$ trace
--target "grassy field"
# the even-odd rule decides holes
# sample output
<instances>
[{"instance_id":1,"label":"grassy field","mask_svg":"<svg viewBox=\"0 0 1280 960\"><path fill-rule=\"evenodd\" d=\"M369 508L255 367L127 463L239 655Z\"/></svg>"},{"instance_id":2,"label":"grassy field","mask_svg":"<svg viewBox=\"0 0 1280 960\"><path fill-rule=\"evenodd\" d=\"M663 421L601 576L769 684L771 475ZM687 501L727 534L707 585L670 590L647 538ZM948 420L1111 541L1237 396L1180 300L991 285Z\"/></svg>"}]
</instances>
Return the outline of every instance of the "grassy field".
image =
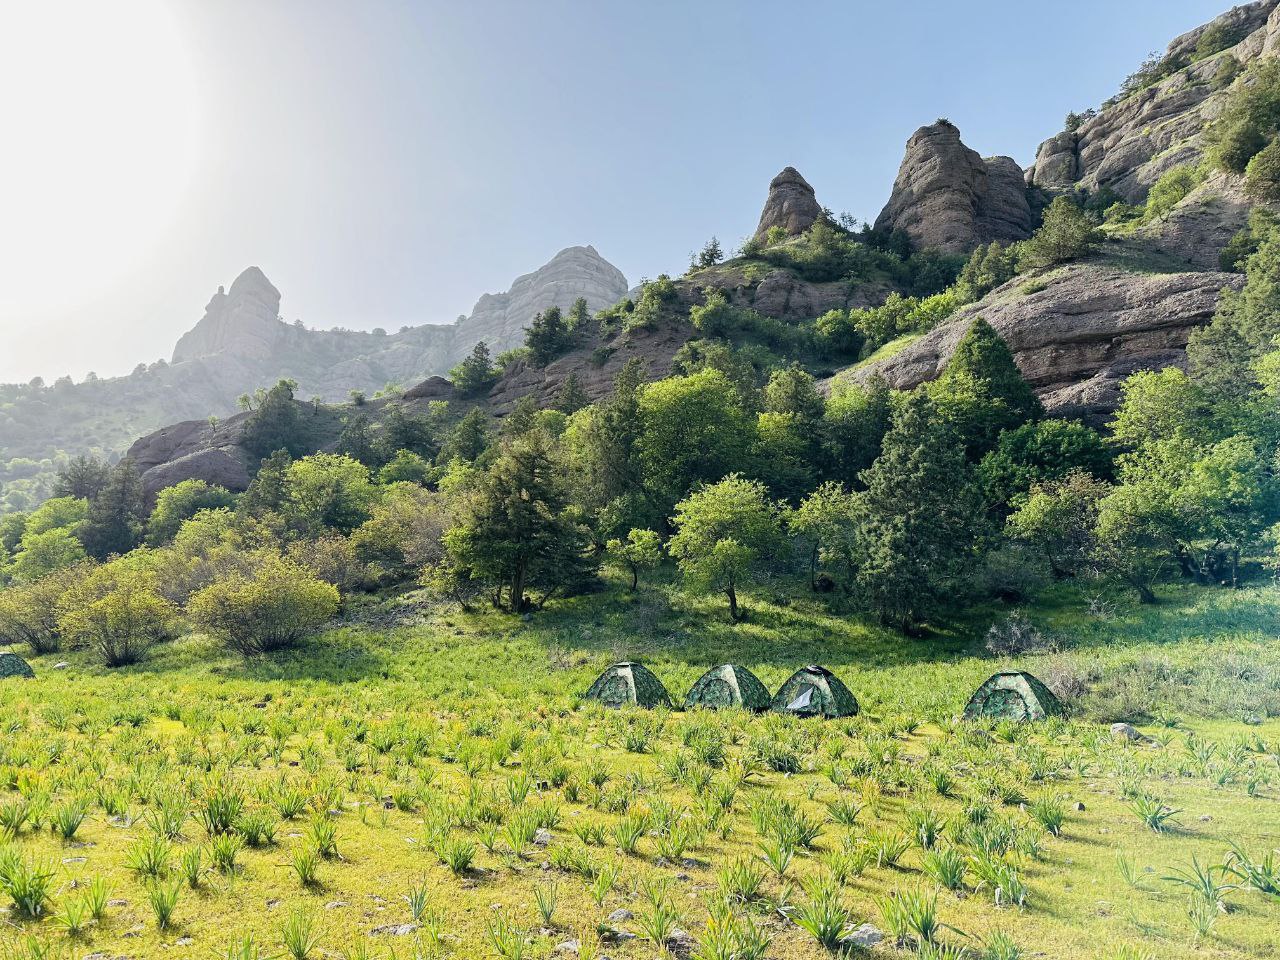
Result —
<instances>
[{"instance_id":1,"label":"grassy field","mask_svg":"<svg viewBox=\"0 0 1280 960\"><path fill-rule=\"evenodd\" d=\"M0 682L0 825L7 837L0 859L25 901L8 903L4 948L13 957L397 956L542 957L575 940L578 955L814 958L829 954L820 941L868 921L886 934L872 954L1114 958L1267 957L1280 948L1280 900L1219 869L1235 844L1253 862L1280 844L1280 648L1280 590L1170 591L1155 608L1108 605L1065 590L1034 615L1049 648L1017 663L1073 687L1074 719L1023 727L955 722L969 693L1004 661L982 653L981 634L1008 611L987 609L933 637L910 641L834 614L807 597L752 596L747 622L731 625L716 601L692 601L662 582L630 596L616 588L529 617L418 611L411 596L354 611L351 622L289 653L245 664L196 635L161 648L143 665L110 673L75 654L34 659L38 679ZM609 661L642 658L678 700L707 666L730 660L750 666L772 690L797 666L820 661L846 680L864 708L853 720L805 721L774 715L604 711L577 698ZM1153 742L1134 745L1111 739L1109 720L1135 719ZM1207 898L1168 878L1199 869L1209 887Z\"/></svg>"}]
</instances>

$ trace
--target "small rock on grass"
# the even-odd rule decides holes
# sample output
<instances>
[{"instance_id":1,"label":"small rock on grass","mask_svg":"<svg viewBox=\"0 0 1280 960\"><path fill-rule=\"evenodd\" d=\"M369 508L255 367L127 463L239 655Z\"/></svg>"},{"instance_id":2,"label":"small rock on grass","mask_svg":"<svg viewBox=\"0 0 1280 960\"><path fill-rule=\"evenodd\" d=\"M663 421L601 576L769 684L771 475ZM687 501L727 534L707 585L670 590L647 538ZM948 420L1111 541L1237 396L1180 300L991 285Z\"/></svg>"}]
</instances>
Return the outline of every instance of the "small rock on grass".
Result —
<instances>
[{"instance_id":1,"label":"small rock on grass","mask_svg":"<svg viewBox=\"0 0 1280 960\"><path fill-rule=\"evenodd\" d=\"M612 923L629 921L634 918L634 914L630 911L624 908L620 908L615 910L607 916L607 920Z\"/></svg>"},{"instance_id":2,"label":"small rock on grass","mask_svg":"<svg viewBox=\"0 0 1280 960\"><path fill-rule=\"evenodd\" d=\"M884 933L870 923L863 923L840 940L844 945L864 949L870 949L884 940Z\"/></svg>"},{"instance_id":3,"label":"small rock on grass","mask_svg":"<svg viewBox=\"0 0 1280 960\"><path fill-rule=\"evenodd\" d=\"M1113 738L1118 739L1127 740L1133 742L1142 742L1148 739L1129 723L1118 722L1111 725L1110 731Z\"/></svg>"},{"instance_id":4,"label":"small rock on grass","mask_svg":"<svg viewBox=\"0 0 1280 960\"><path fill-rule=\"evenodd\" d=\"M557 944L553 949L553 953L560 955L570 955L575 956L580 953L580 941L576 939L569 939Z\"/></svg>"},{"instance_id":5,"label":"small rock on grass","mask_svg":"<svg viewBox=\"0 0 1280 960\"><path fill-rule=\"evenodd\" d=\"M417 924L413 923L402 923L382 926L375 928L371 931L371 935L378 936L404 936L413 933L417 928Z\"/></svg>"}]
</instances>

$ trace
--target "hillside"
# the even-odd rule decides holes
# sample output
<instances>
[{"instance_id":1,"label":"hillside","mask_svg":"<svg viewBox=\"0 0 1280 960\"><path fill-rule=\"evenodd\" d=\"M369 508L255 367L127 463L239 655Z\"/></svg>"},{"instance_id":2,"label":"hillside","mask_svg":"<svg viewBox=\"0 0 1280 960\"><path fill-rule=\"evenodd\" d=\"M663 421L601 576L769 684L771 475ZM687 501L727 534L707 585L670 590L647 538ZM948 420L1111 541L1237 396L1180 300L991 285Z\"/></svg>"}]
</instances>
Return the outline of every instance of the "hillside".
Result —
<instances>
[{"instance_id":1,"label":"hillside","mask_svg":"<svg viewBox=\"0 0 1280 960\"><path fill-rule=\"evenodd\" d=\"M249 267L226 289L219 287L198 323L178 340L170 360L143 365L125 377L0 386L0 503L14 510L43 500L58 466L69 457L85 453L106 458L119 457L136 437L176 420L235 415L239 396L287 377L298 381L300 396L333 402L346 400L351 390L372 394L391 385L407 385L448 370L483 339L496 354L518 345L532 316L552 304L567 310L578 297L585 297L592 310L608 306L624 296L628 287L622 274L589 246L566 248L539 269L516 278L505 293L481 295L471 312L451 325L409 326L395 333L310 329L281 320L281 295L259 268Z\"/></svg>"}]
</instances>

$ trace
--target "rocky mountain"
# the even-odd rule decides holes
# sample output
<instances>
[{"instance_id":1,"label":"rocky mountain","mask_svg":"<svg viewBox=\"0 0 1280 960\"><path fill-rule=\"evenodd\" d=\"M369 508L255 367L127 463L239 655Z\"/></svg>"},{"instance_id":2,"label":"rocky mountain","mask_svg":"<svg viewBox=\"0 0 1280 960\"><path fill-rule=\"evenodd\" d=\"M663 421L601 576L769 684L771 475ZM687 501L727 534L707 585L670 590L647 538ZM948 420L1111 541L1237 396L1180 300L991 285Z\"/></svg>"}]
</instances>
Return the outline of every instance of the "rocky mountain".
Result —
<instances>
[{"instance_id":1,"label":"rocky mountain","mask_svg":"<svg viewBox=\"0 0 1280 960\"><path fill-rule=\"evenodd\" d=\"M505 293L481 295L471 313L452 324L407 327L396 333L309 329L280 319L281 294L258 267L250 267L211 298L200 320L178 340L170 360L140 366L129 376L72 383L68 378L52 384L0 385L0 503L18 507L46 495L58 458L85 453L109 457L121 454L134 438L180 418L200 421L236 413L238 396L287 376L298 381L300 397L344 400L352 390L372 393L389 384L411 384L449 369L483 339L495 354L521 344L524 328L536 313L553 305L566 309L582 296L593 311L612 305L627 294L626 278L591 246L573 246L561 251L543 266L516 279Z\"/></svg>"},{"instance_id":2,"label":"rocky mountain","mask_svg":"<svg viewBox=\"0 0 1280 960\"><path fill-rule=\"evenodd\" d=\"M959 130L949 121L941 120L917 130L907 143L906 151L889 200L875 222L876 229L905 231L919 248L932 248L948 253L967 253L978 245L996 240L1006 243L1029 237L1034 224L1022 170L1011 157L984 158L961 142Z\"/></svg>"},{"instance_id":3,"label":"rocky mountain","mask_svg":"<svg viewBox=\"0 0 1280 960\"><path fill-rule=\"evenodd\" d=\"M894 387L909 388L937 376L974 318L985 317L1010 345L1016 361L1051 413L1103 424L1115 406L1123 379L1138 370L1182 364L1190 333L1211 319L1222 291L1239 286L1242 277L1218 270L1218 253L1245 222L1251 205L1236 174L1204 173L1173 208L1111 229L1096 253L1079 261L1018 276L885 358L833 372L826 384L882 376ZM1086 115L1073 130L1046 139L1033 166L1025 172L1009 157L983 158L964 144L957 128L945 120L921 128L911 137L888 202L875 224L881 231L904 231L918 248L961 254L994 240L1009 243L1029 237L1047 200L1060 192L1140 203L1160 175L1204 156L1205 133L1253 60L1280 52L1280 0L1257 0L1175 40L1163 58L1143 66L1121 95ZM546 406L573 376L591 400L604 395L627 360L641 359L650 378L666 377L684 344L704 334L691 323L690 310L706 302L709 287L722 292L729 307L757 317L746 328L803 324L829 311L879 305L893 291L907 292L901 272L860 267L836 276L824 271L833 251L808 248L808 230L822 214L814 188L789 166L771 181L756 236L775 235L768 248L677 278L640 321L628 312L620 322L576 331L571 348L542 368L515 359L486 395L464 399L500 417L527 395ZM458 344L484 337L500 348L514 341L525 317L558 297L622 297L624 280L588 248L573 248L501 295L482 298L469 318L453 328L416 328L344 348L369 370L385 371L425 366L424 357L459 357ZM326 339L295 340L298 334L275 318L279 294L254 270L214 298L204 319L179 346L175 363L241 362L329 349ZM234 419L221 425L192 421L143 438L132 452L147 468L148 488L205 473L235 487L248 479ZM304 395L334 391L358 375L349 365L331 364L312 382L300 376ZM392 402L424 408L431 399L454 396L446 380L425 381Z\"/></svg>"},{"instance_id":4,"label":"rocky mountain","mask_svg":"<svg viewBox=\"0 0 1280 960\"><path fill-rule=\"evenodd\" d=\"M1017 277L885 361L848 372L847 378L865 383L872 375L883 377L894 389L909 389L938 376L975 317L984 317L1008 344L1020 369L1052 416L1079 418L1101 426L1118 404L1120 385L1125 377L1141 369L1157 369L1182 362L1190 332L1211 320L1221 289L1240 286L1241 275L1212 272L1137 273L1104 261L1063 268L1033 283Z\"/></svg>"},{"instance_id":5,"label":"rocky mountain","mask_svg":"<svg viewBox=\"0 0 1280 960\"><path fill-rule=\"evenodd\" d=\"M756 237L762 237L775 227L781 227L788 236L797 236L807 230L822 214L822 209L816 199L814 189L795 168L788 166L770 181L767 198L756 232Z\"/></svg>"}]
</instances>

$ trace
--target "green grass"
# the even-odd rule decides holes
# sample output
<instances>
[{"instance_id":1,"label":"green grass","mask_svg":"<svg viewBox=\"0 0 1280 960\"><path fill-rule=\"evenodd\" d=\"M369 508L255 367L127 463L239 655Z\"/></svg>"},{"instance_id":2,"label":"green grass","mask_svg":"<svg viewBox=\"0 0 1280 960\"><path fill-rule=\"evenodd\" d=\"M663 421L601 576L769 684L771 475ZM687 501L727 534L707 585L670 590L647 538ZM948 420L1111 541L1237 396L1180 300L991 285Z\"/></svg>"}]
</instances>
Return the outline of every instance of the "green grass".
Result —
<instances>
[{"instance_id":1,"label":"green grass","mask_svg":"<svg viewBox=\"0 0 1280 960\"><path fill-rule=\"evenodd\" d=\"M909 939L973 945L1004 932L1028 954L1104 960L1126 945L1168 958L1265 956L1274 946L1280 900L1249 888L1222 891L1227 907L1200 938L1179 875L1225 864L1235 844L1256 863L1275 845L1277 697L1279 590L1167 589L1157 607L1096 603L1066 587L1045 599L1032 617L1062 650L1015 661L1039 674L1064 673L1083 684L1074 720L994 729L952 721L981 679L1008 664L982 654L981 635L1008 610L987 607L922 639L905 639L827 609L807 594L752 594L745 623L730 624L716 599L692 600L661 579L630 596L616 586L529 617L419 610L413 595L355 610L357 621L266 659L243 662L196 635L159 648L145 664L110 672L81 655L35 658L36 680L0 683L0 806L26 799L31 809L0 848L0 876L38 911L11 910L0 943L24 948L29 935L75 955L200 958L235 952L249 935L264 956L545 956L563 939L594 943L598 925L622 927L637 938L598 945L612 957L653 957L675 928L715 942L771 936L770 958L820 958L836 927L901 914ZM609 713L577 699L601 667L623 656L645 660L678 700L705 668L728 659L748 665L773 689L797 666L818 661L838 672L862 702L862 716L831 723L739 714ZM1113 741L1103 723L1119 713L1155 717L1143 729L1163 745L1133 746ZM1141 797L1181 811L1161 833L1151 831L1134 810ZM82 805L87 814L66 841L54 813ZM633 921L606 921L619 907L634 913ZM73 905L93 898L100 920ZM736 918L717 906L729 895Z\"/></svg>"}]
</instances>

